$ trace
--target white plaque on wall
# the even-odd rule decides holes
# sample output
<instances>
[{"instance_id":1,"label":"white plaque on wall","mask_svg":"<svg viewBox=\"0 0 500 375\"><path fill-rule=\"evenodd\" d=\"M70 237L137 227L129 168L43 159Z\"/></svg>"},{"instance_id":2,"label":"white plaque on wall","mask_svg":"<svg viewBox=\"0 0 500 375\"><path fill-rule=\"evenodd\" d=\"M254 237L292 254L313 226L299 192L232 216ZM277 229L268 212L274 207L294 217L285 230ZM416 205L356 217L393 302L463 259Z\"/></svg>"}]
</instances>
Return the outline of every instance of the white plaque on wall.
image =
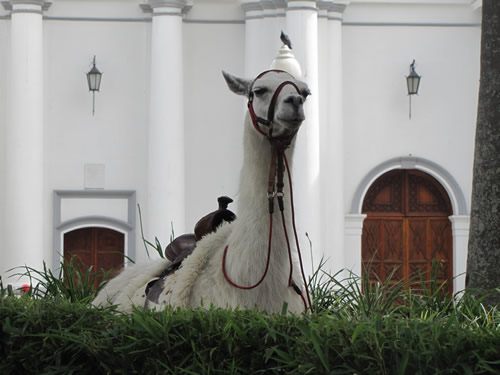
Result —
<instances>
[{"instance_id":1,"label":"white plaque on wall","mask_svg":"<svg viewBox=\"0 0 500 375\"><path fill-rule=\"evenodd\" d=\"M105 164L84 164L84 189L104 189L105 181Z\"/></svg>"}]
</instances>

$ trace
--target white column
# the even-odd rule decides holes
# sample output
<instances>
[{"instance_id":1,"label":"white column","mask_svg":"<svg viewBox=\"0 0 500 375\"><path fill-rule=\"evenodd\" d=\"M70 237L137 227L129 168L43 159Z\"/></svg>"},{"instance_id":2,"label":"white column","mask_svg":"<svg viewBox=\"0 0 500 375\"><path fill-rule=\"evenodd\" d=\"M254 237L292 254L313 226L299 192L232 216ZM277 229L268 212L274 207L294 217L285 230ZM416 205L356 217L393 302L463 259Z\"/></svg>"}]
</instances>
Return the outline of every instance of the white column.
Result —
<instances>
[{"instance_id":1,"label":"white column","mask_svg":"<svg viewBox=\"0 0 500 375\"><path fill-rule=\"evenodd\" d=\"M245 13L245 76L248 78L253 78L260 73L268 69L276 54L281 44L280 39L280 33L284 25L285 12L281 2L277 0L241 0L242 6Z\"/></svg>"},{"instance_id":2,"label":"white column","mask_svg":"<svg viewBox=\"0 0 500 375\"><path fill-rule=\"evenodd\" d=\"M344 267L344 255L348 250L344 245L344 218L345 214L344 193L344 166L343 129L343 109L342 54L342 16L345 6L329 2L323 4L327 5L326 13L327 25L327 34L325 47L327 51L327 69L320 81L327 84L326 120L321 122L320 137L322 142L321 147L321 167L322 207L324 211L322 225L323 243L328 244L324 251L331 260L328 265L331 271L335 272Z\"/></svg>"},{"instance_id":3,"label":"white column","mask_svg":"<svg viewBox=\"0 0 500 375\"><path fill-rule=\"evenodd\" d=\"M261 39L262 22L263 18L263 12L260 1L246 0L242 0L242 7L245 13L245 77L250 79L254 77L259 73L261 68L260 47L259 43Z\"/></svg>"},{"instance_id":4,"label":"white column","mask_svg":"<svg viewBox=\"0 0 500 375\"><path fill-rule=\"evenodd\" d=\"M362 277L362 269L361 265L362 261L362 240L363 222L366 217L366 214L349 214L344 217L345 232L344 243L345 253L344 259L345 269L350 271L356 275Z\"/></svg>"},{"instance_id":5,"label":"white column","mask_svg":"<svg viewBox=\"0 0 500 375\"><path fill-rule=\"evenodd\" d=\"M295 56L302 68L303 79L307 82L312 93L305 105L306 120L302 125L297 137L294 161L293 180L296 196L297 229L306 262L305 269L311 270L311 259L308 255L309 245L304 232L308 233L313 245L313 259L316 267L323 255L327 255L323 246L327 244L322 244L320 201L320 140L319 115L318 56L318 13L316 1L310 0L302 1L288 1L286 11L286 30L291 40Z\"/></svg>"},{"instance_id":6,"label":"white column","mask_svg":"<svg viewBox=\"0 0 500 375\"><path fill-rule=\"evenodd\" d=\"M5 130L5 196L4 229L5 237L0 244L0 273L5 277L9 268L26 265L40 269L43 261L44 224L49 218L44 216L43 210L44 202L44 194L43 109L43 37L42 14L43 0L14 0L4 5L11 9L10 82L8 115ZM16 285L26 281L11 279L7 281Z\"/></svg>"},{"instance_id":7,"label":"white column","mask_svg":"<svg viewBox=\"0 0 500 375\"><path fill-rule=\"evenodd\" d=\"M454 278L453 283L453 291L457 292L465 290L465 276L467 263L468 245L470 219L470 215L454 215L449 217L452 224L453 248L453 274Z\"/></svg>"},{"instance_id":8,"label":"white column","mask_svg":"<svg viewBox=\"0 0 500 375\"><path fill-rule=\"evenodd\" d=\"M284 30L285 26L285 11L284 4L276 0L262 0L263 12L263 25L262 29L263 33L263 37L261 41L262 49L262 54L266 63L265 67L261 70L269 69L271 63L275 57L277 52L283 43L281 42L280 38L281 30Z\"/></svg>"},{"instance_id":9,"label":"white column","mask_svg":"<svg viewBox=\"0 0 500 375\"><path fill-rule=\"evenodd\" d=\"M185 233L185 156L184 151L183 84L182 12L187 2L178 0L149 0L152 10L150 93L149 144L148 175L148 201L146 227L147 236L152 241L156 235L163 246L169 243L172 224L176 235Z\"/></svg>"}]
</instances>

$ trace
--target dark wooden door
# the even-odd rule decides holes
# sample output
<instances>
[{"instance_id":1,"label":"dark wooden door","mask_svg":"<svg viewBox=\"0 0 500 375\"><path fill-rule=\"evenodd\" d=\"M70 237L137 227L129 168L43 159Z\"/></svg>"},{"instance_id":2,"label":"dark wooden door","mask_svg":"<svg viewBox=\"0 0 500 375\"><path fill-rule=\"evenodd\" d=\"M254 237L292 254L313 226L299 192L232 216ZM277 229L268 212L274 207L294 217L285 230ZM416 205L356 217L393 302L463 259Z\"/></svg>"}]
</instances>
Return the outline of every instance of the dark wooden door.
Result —
<instances>
[{"instance_id":1,"label":"dark wooden door","mask_svg":"<svg viewBox=\"0 0 500 375\"><path fill-rule=\"evenodd\" d=\"M74 256L78 259L81 267L87 268L91 266L97 272L102 270L107 271L112 275L117 273L123 267L124 261L124 234L111 229L98 227L88 227L71 231L64 235L64 259L66 263Z\"/></svg>"},{"instance_id":2,"label":"dark wooden door","mask_svg":"<svg viewBox=\"0 0 500 375\"><path fill-rule=\"evenodd\" d=\"M362 244L362 255L363 269L370 272L369 278L374 281L379 280L383 281L391 276L393 280L403 280L411 284L415 288L421 287L422 281L429 282L433 276L438 283L447 282L446 290L452 294L452 243L451 224L448 218L452 213L450 200L445 190L432 176L416 170L393 170L378 178L369 189L363 203L363 213L367 214L363 227Z\"/></svg>"}]
</instances>

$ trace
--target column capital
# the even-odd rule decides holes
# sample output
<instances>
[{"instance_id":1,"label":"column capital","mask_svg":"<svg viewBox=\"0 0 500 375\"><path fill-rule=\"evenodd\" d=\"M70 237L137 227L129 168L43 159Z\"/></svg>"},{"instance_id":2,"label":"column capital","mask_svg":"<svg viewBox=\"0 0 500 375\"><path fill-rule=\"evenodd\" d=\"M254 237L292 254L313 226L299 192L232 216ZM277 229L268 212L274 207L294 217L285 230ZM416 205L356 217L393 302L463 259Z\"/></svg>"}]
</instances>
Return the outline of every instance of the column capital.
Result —
<instances>
[{"instance_id":1,"label":"column capital","mask_svg":"<svg viewBox=\"0 0 500 375\"><path fill-rule=\"evenodd\" d=\"M351 236L361 236L362 234L363 227L363 223L367 215L365 214L348 214L344 216L344 226L345 234Z\"/></svg>"},{"instance_id":2,"label":"column capital","mask_svg":"<svg viewBox=\"0 0 500 375\"><path fill-rule=\"evenodd\" d=\"M155 9L162 8L169 8L173 10L172 15L177 14L182 15L180 14L185 14L192 8L193 4L193 0L147 0L147 2L139 4L140 8L146 13L158 14L158 12L155 12Z\"/></svg>"},{"instance_id":3,"label":"column capital","mask_svg":"<svg viewBox=\"0 0 500 375\"><path fill-rule=\"evenodd\" d=\"M9 0L5 1L1 1L3 8L8 11L11 11L11 13L18 13L22 12L27 13L41 13L49 9L52 4L53 3L45 0Z\"/></svg>"},{"instance_id":4,"label":"column capital","mask_svg":"<svg viewBox=\"0 0 500 375\"><path fill-rule=\"evenodd\" d=\"M284 9L286 6L286 0L240 0L241 6L245 12L258 11L269 10Z\"/></svg>"},{"instance_id":5,"label":"column capital","mask_svg":"<svg viewBox=\"0 0 500 375\"><path fill-rule=\"evenodd\" d=\"M319 1L317 0L286 0L286 6L287 10L309 10L318 11Z\"/></svg>"},{"instance_id":6,"label":"column capital","mask_svg":"<svg viewBox=\"0 0 500 375\"><path fill-rule=\"evenodd\" d=\"M453 215L448 217L452 224L452 230L455 236L457 236L468 237L469 233L470 225L470 216L468 215Z\"/></svg>"},{"instance_id":7,"label":"column capital","mask_svg":"<svg viewBox=\"0 0 500 375\"><path fill-rule=\"evenodd\" d=\"M342 18L343 13L348 5L350 4L350 0L318 0L318 9L328 14L328 18L335 19Z\"/></svg>"}]
</instances>

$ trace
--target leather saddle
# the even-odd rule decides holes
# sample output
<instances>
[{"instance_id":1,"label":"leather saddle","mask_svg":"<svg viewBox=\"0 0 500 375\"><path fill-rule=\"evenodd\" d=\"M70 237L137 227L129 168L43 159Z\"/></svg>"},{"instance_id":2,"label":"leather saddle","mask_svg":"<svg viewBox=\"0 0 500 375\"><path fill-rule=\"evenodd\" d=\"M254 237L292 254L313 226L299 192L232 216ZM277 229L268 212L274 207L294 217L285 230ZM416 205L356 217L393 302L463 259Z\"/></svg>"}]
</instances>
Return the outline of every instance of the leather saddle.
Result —
<instances>
[{"instance_id":1,"label":"leather saddle","mask_svg":"<svg viewBox=\"0 0 500 375\"><path fill-rule=\"evenodd\" d=\"M231 211L227 209L228 205L234 200L226 196L222 196L218 198L218 209L201 218L196 224L194 229L194 233L180 235L173 240L165 249L165 256L171 262L165 270L147 285L146 290L147 300L157 302L159 295L163 289L163 282L158 282L176 271L180 266L185 258L191 254L195 250L197 242L206 235L215 231L224 221L231 222L236 219L236 215Z\"/></svg>"},{"instance_id":2,"label":"leather saddle","mask_svg":"<svg viewBox=\"0 0 500 375\"><path fill-rule=\"evenodd\" d=\"M218 198L218 209L201 218L196 224L194 230L194 234L184 234L174 239L165 249L165 256L172 262L176 262L183 259L188 255L191 254L199 240L206 235L215 231L224 221L231 222L236 219L236 215L231 211L227 209L228 205L234 200L226 196L222 196Z\"/></svg>"}]
</instances>

